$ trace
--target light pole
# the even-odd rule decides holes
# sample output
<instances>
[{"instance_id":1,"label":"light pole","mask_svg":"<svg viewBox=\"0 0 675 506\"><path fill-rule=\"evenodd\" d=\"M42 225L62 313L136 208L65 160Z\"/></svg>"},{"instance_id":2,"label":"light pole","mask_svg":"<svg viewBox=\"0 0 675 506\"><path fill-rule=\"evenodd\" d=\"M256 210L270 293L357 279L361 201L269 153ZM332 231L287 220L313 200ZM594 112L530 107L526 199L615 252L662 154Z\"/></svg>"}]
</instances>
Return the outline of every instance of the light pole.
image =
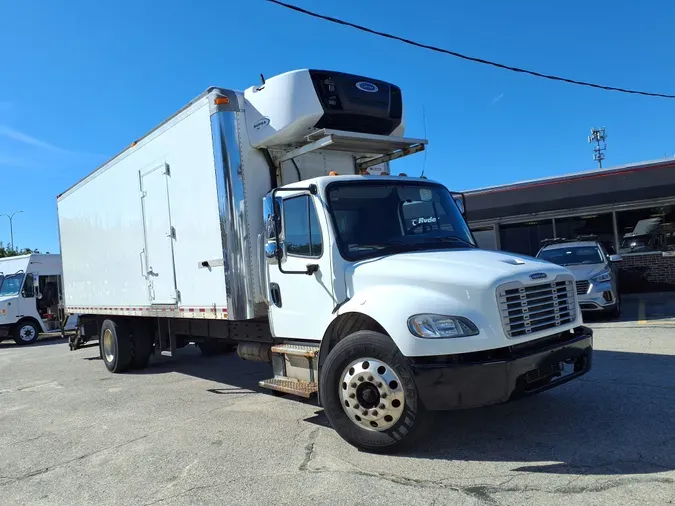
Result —
<instances>
[{"instance_id":1,"label":"light pole","mask_svg":"<svg viewBox=\"0 0 675 506\"><path fill-rule=\"evenodd\" d=\"M17 214L24 212L22 211L17 211L11 214L4 214L0 215L1 216L3 216L8 217L10 224L10 250L14 250L13 229L13 217Z\"/></svg>"}]
</instances>

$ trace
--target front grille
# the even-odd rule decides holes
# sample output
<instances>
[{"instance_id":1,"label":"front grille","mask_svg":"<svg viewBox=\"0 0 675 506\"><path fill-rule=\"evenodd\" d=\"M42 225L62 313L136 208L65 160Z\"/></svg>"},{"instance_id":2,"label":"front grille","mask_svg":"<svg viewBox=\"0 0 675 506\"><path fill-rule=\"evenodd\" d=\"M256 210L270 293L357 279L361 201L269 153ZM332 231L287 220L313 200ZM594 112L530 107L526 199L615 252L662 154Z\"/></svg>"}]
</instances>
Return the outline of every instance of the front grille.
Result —
<instances>
[{"instance_id":1,"label":"front grille","mask_svg":"<svg viewBox=\"0 0 675 506\"><path fill-rule=\"evenodd\" d=\"M576 281L576 291L577 295L582 295L587 294L590 286L590 282L586 280L582 280L584 281Z\"/></svg>"},{"instance_id":2,"label":"front grille","mask_svg":"<svg viewBox=\"0 0 675 506\"><path fill-rule=\"evenodd\" d=\"M576 304L573 279L559 278L552 282L526 286L518 282L509 283L498 288L497 293L503 328L506 335L511 338L539 332L573 322L576 316Z\"/></svg>"}]
</instances>

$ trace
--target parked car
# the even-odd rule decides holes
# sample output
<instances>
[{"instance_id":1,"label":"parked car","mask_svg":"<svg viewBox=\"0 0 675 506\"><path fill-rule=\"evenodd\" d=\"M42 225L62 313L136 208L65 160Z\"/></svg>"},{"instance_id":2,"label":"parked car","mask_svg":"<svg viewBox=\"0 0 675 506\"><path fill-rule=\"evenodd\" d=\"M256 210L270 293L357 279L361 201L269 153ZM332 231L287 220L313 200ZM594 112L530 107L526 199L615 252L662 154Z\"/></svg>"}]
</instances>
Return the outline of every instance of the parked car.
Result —
<instances>
[{"instance_id":1,"label":"parked car","mask_svg":"<svg viewBox=\"0 0 675 506\"><path fill-rule=\"evenodd\" d=\"M618 275L617 262L621 261L621 256L616 254L609 254L606 247L599 240L587 240L553 239L544 241L544 245L537 254L536 257L568 268L575 275L576 289L580 310L585 311L607 312L617 319L620 315L621 311L618 289Z\"/></svg>"}]
</instances>

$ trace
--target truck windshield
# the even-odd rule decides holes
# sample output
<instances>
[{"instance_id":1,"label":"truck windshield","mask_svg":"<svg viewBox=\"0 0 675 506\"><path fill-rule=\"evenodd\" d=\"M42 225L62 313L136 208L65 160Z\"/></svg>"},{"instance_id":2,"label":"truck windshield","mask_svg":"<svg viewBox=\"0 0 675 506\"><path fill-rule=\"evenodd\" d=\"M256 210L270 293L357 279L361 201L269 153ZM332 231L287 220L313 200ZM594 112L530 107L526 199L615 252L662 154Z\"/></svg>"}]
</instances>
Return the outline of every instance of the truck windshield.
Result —
<instances>
[{"instance_id":1,"label":"truck windshield","mask_svg":"<svg viewBox=\"0 0 675 506\"><path fill-rule=\"evenodd\" d=\"M469 248L476 247L468 227L448 190L441 185L415 182L394 182L390 181L372 182L355 181L329 184L327 191L330 211L333 217L339 249L345 259L354 260L386 254L436 249Z\"/></svg>"},{"instance_id":2,"label":"truck windshield","mask_svg":"<svg viewBox=\"0 0 675 506\"><path fill-rule=\"evenodd\" d=\"M0 286L0 297L18 295L19 291L20 292L23 281L24 275L25 274L21 273L10 275L5 277Z\"/></svg>"}]
</instances>

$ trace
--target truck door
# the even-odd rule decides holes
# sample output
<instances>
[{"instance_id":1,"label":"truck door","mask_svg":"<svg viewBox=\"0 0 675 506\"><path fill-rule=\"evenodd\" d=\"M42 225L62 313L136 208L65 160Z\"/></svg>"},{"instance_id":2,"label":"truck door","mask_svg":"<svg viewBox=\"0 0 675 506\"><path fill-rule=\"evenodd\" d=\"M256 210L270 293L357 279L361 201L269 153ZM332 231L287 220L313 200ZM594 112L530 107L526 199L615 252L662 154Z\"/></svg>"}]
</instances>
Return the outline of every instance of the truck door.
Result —
<instances>
[{"instance_id":1,"label":"truck door","mask_svg":"<svg viewBox=\"0 0 675 506\"><path fill-rule=\"evenodd\" d=\"M147 281L150 304L176 304L178 300L175 273L173 245L175 238L175 233L171 223L169 195L168 190L168 179L170 175L168 165L163 164L140 174L141 195L144 229L144 250L142 254L143 263L142 268Z\"/></svg>"},{"instance_id":2,"label":"truck door","mask_svg":"<svg viewBox=\"0 0 675 506\"><path fill-rule=\"evenodd\" d=\"M282 218L280 236L281 250L284 255L280 258L270 258L271 252L267 250L269 317L274 337L294 338L320 341L332 317L332 311L335 306L332 271L329 252L326 243L327 231L325 221L318 218L324 213L317 208L317 200L307 193L287 197L283 199L280 213ZM274 240L269 241L269 236L275 233L267 226L268 246L275 246ZM271 199L266 199L265 216L271 212ZM314 272L309 275L304 273L309 265Z\"/></svg>"}]
</instances>

